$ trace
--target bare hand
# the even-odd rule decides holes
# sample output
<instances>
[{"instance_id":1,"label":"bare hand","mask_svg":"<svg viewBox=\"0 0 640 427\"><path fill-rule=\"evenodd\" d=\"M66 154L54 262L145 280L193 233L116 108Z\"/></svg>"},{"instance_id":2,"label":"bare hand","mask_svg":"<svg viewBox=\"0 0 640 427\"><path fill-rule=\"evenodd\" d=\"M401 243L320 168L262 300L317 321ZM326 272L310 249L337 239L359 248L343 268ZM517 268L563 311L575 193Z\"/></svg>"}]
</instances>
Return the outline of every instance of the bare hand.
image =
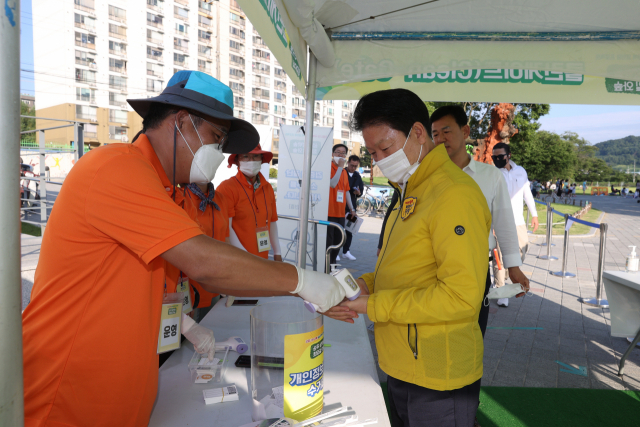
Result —
<instances>
[{"instance_id":1,"label":"bare hand","mask_svg":"<svg viewBox=\"0 0 640 427\"><path fill-rule=\"evenodd\" d=\"M533 232L534 234L537 230L539 226L538 217L532 217L531 221L531 225L533 228Z\"/></svg>"},{"instance_id":2,"label":"bare hand","mask_svg":"<svg viewBox=\"0 0 640 427\"><path fill-rule=\"evenodd\" d=\"M514 283L519 283L525 291L515 296L520 297L525 295L525 293L529 291L529 280L520 269L519 267L508 267L509 279Z\"/></svg>"},{"instance_id":3,"label":"bare hand","mask_svg":"<svg viewBox=\"0 0 640 427\"><path fill-rule=\"evenodd\" d=\"M356 187L353 191L356 196L359 196L361 193L359 189L357 188Z\"/></svg>"},{"instance_id":4,"label":"bare hand","mask_svg":"<svg viewBox=\"0 0 640 427\"><path fill-rule=\"evenodd\" d=\"M353 311L357 313L366 314L367 312L367 306L369 295L361 295L361 296L352 301L347 300L341 303L339 306L346 307Z\"/></svg>"},{"instance_id":5,"label":"bare hand","mask_svg":"<svg viewBox=\"0 0 640 427\"><path fill-rule=\"evenodd\" d=\"M346 163L346 159L344 158L340 158L340 160L338 162L338 167L344 167L345 163Z\"/></svg>"},{"instance_id":6,"label":"bare hand","mask_svg":"<svg viewBox=\"0 0 640 427\"><path fill-rule=\"evenodd\" d=\"M274 255L274 261L278 262L282 262L282 256L280 255Z\"/></svg>"},{"instance_id":7,"label":"bare hand","mask_svg":"<svg viewBox=\"0 0 640 427\"><path fill-rule=\"evenodd\" d=\"M333 319L350 323L354 323L354 319L359 317L357 313L347 307L338 306L334 306L322 314Z\"/></svg>"},{"instance_id":8,"label":"bare hand","mask_svg":"<svg viewBox=\"0 0 640 427\"><path fill-rule=\"evenodd\" d=\"M379 256L381 250L379 247L377 250L377 256Z\"/></svg>"},{"instance_id":9,"label":"bare hand","mask_svg":"<svg viewBox=\"0 0 640 427\"><path fill-rule=\"evenodd\" d=\"M370 293L365 281L361 278L357 278L359 279L356 279L356 282L359 286L361 290L361 295L369 295Z\"/></svg>"}]
</instances>

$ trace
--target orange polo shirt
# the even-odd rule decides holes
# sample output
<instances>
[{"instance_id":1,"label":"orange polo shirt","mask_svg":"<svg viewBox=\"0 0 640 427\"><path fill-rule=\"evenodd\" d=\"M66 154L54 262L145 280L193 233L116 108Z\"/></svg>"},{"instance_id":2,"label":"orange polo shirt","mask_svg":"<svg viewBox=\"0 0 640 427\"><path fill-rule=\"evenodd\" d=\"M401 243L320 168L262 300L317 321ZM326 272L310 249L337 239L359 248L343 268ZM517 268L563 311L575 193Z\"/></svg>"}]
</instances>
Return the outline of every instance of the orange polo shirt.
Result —
<instances>
[{"instance_id":1,"label":"orange polo shirt","mask_svg":"<svg viewBox=\"0 0 640 427\"><path fill-rule=\"evenodd\" d=\"M243 246L248 252L266 259L268 258L268 251L258 252L256 228L269 227L271 222L276 222L278 219L277 215L275 195L272 187L260 172L258 175L260 184L257 190L247 180L244 174L238 170L237 175L222 182L216 190L223 193L229 209L229 217L233 219L233 228Z\"/></svg>"},{"instance_id":2,"label":"orange polo shirt","mask_svg":"<svg viewBox=\"0 0 640 427\"><path fill-rule=\"evenodd\" d=\"M26 426L70 427L75 426L147 426L157 393L158 373L157 347L165 276L164 260L159 256L179 244L202 233L199 227L170 199L171 187L160 162L146 136L142 134L134 144L114 144L94 149L79 160L68 175L58 196L44 235L30 303L23 314L24 393Z\"/></svg>"},{"instance_id":3,"label":"orange polo shirt","mask_svg":"<svg viewBox=\"0 0 640 427\"><path fill-rule=\"evenodd\" d=\"M207 204L204 212L200 210L200 198L185 186L177 189L175 202L196 222L204 234L217 240L224 242L229 235L229 224L228 209L224 197L219 191L215 191L213 200L218 206L220 210L215 209L212 204ZM191 298L193 308L204 307L209 307L214 297L218 296L218 294L208 292L197 282L192 279L189 279ZM167 274L167 286L168 292L175 292L179 278L181 273L179 269L166 262Z\"/></svg>"},{"instance_id":4,"label":"orange polo shirt","mask_svg":"<svg viewBox=\"0 0 640 427\"><path fill-rule=\"evenodd\" d=\"M341 172L341 176L339 181L335 188L330 187L328 217L337 217L341 218L345 216L345 209L347 201L347 197L350 197L349 193L350 187L348 177L348 173L343 168ZM333 178L338 170L338 166L331 160L331 178ZM338 192L342 191L342 202L338 202Z\"/></svg>"}]
</instances>

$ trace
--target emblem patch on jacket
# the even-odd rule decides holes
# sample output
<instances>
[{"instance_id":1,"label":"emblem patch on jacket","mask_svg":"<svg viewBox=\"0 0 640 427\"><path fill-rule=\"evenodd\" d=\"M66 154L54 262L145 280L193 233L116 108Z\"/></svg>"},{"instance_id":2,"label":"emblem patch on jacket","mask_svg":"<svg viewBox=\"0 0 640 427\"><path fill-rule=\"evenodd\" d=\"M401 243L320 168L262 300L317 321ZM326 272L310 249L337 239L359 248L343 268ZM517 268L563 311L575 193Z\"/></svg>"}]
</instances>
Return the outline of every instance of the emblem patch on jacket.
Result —
<instances>
[{"instance_id":1,"label":"emblem patch on jacket","mask_svg":"<svg viewBox=\"0 0 640 427\"><path fill-rule=\"evenodd\" d=\"M401 216L402 220L404 220L408 218L414 211L417 203L417 198L415 197L409 197L404 200L401 212Z\"/></svg>"},{"instance_id":2,"label":"emblem patch on jacket","mask_svg":"<svg viewBox=\"0 0 640 427\"><path fill-rule=\"evenodd\" d=\"M456 226L454 230L457 235L463 235L465 232L465 228L463 226L459 225L457 226Z\"/></svg>"}]
</instances>

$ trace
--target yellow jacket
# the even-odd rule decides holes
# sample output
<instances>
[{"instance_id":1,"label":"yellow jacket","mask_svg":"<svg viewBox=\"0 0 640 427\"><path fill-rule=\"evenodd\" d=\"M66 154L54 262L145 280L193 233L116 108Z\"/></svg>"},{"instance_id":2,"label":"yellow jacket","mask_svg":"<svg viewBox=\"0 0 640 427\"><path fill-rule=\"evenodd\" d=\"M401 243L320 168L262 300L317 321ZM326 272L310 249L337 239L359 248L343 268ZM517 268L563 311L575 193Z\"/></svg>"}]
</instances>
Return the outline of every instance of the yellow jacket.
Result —
<instances>
[{"instance_id":1,"label":"yellow jacket","mask_svg":"<svg viewBox=\"0 0 640 427\"><path fill-rule=\"evenodd\" d=\"M491 222L491 216L486 200L477 184L450 160L443 144L433 149L423 160L406 185L404 196L389 217L385 230L384 240L375 271L362 276L370 291L367 309L369 318L375 323L375 335L381 369L392 377L434 390L454 390L470 384L481 378L483 369L483 341L478 321L488 270L488 238ZM415 205L413 212L403 219L400 210L409 210L413 201Z\"/></svg>"}]
</instances>

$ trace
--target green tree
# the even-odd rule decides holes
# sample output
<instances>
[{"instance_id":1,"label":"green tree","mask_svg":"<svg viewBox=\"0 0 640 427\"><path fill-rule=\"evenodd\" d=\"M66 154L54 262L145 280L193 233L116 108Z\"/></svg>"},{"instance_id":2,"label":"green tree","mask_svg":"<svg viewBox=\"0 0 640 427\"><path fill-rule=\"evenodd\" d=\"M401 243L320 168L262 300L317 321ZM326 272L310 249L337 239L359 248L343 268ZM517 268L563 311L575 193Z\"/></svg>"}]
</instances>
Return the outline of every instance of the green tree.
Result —
<instances>
[{"instance_id":1,"label":"green tree","mask_svg":"<svg viewBox=\"0 0 640 427\"><path fill-rule=\"evenodd\" d=\"M21 131L34 130L36 129L36 122L35 118L20 118L21 127ZM35 109L30 107L29 105L21 101L21 115L35 116ZM35 140L35 133L32 133L23 135L23 139Z\"/></svg>"},{"instance_id":2,"label":"green tree","mask_svg":"<svg viewBox=\"0 0 640 427\"><path fill-rule=\"evenodd\" d=\"M360 150L360 156L359 154L360 160L360 166L363 167L371 167L371 157L365 146L362 146Z\"/></svg>"},{"instance_id":3,"label":"green tree","mask_svg":"<svg viewBox=\"0 0 640 427\"><path fill-rule=\"evenodd\" d=\"M526 169L530 179L549 180L557 177L562 178L568 178L573 176L576 159L576 155L573 143L554 133L545 131L537 131L522 142L526 142L526 155L523 157L522 152L516 151L512 148L512 157L515 162Z\"/></svg>"}]
</instances>

